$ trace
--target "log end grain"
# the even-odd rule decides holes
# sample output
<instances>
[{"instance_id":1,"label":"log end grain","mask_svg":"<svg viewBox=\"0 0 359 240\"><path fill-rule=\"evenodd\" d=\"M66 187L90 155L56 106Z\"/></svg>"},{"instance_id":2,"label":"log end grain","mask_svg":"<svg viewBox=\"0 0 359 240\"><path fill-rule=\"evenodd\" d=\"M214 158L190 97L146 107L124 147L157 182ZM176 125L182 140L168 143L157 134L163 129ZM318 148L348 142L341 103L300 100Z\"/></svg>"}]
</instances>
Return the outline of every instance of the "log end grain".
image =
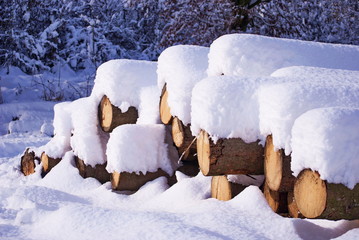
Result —
<instances>
[{"instance_id":1,"label":"log end grain","mask_svg":"<svg viewBox=\"0 0 359 240\"><path fill-rule=\"evenodd\" d=\"M209 138L207 132L206 132L202 130L199 135L198 139L197 140L197 153L199 166L202 173L206 176L209 174L211 162L210 161L210 145Z\"/></svg>"},{"instance_id":2,"label":"log end grain","mask_svg":"<svg viewBox=\"0 0 359 240\"><path fill-rule=\"evenodd\" d=\"M52 158L48 156L44 151L41 155L42 169L44 173L47 173L61 161L61 158Z\"/></svg>"},{"instance_id":3,"label":"log end grain","mask_svg":"<svg viewBox=\"0 0 359 240\"><path fill-rule=\"evenodd\" d=\"M172 116L170 112L170 108L168 104L168 92L165 85L163 88L162 93L160 98L160 102L159 106L160 110L160 118L162 122L162 123L166 124L170 124L171 120L172 120Z\"/></svg>"},{"instance_id":4,"label":"log end grain","mask_svg":"<svg viewBox=\"0 0 359 240\"><path fill-rule=\"evenodd\" d=\"M223 175L221 176L214 176L212 177L211 186L211 194L212 198L215 198L222 201L227 201L231 199L237 195L245 189L247 187L240 184L232 183L228 181L227 176Z\"/></svg>"},{"instance_id":5,"label":"log end grain","mask_svg":"<svg viewBox=\"0 0 359 240\"><path fill-rule=\"evenodd\" d=\"M281 184L282 178L282 151L279 150L275 151L274 149L273 140L271 135L267 136L266 141L264 153L265 157L264 158L264 171L266 179L266 182L269 188L274 191L278 191Z\"/></svg>"},{"instance_id":6,"label":"log end grain","mask_svg":"<svg viewBox=\"0 0 359 240\"><path fill-rule=\"evenodd\" d=\"M34 173L35 171L35 154L33 151L29 152L29 148L27 148L24 154L21 158L21 164L20 162L21 168L21 172L26 176L27 176Z\"/></svg>"},{"instance_id":7,"label":"log end grain","mask_svg":"<svg viewBox=\"0 0 359 240\"><path fill-rule=\"evenodd\" d=\"M298 207L298 209L305 217L310 218L315 218L321 215L326 208L327 194L327 189L325 181L321 180L318 172L316 172L306 169L299 174L296 182L294 188L294 197Z\"/></svg>"}]
</instances>

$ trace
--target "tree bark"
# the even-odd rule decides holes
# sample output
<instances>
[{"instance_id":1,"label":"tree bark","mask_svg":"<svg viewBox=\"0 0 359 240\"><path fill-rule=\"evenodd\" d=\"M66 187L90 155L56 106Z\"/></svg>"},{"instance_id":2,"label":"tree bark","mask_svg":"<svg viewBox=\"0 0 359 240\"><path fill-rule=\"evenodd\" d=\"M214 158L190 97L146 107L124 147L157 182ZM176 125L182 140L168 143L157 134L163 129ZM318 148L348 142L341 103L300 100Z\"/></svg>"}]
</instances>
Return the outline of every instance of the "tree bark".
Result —
<instances>
[{"instance_id":1,"label":"tree bark","mask_svg":"<svg viewBox=\"0 0 359 240\"><path fill-rule=\"evenodd\" d=\"M251 143L246 143L242 140L238 138L226 139L219 139L215 145L206 132L202 130L197 141L197 146L198 160L201 171L206 176L210 176L232 174L239 174L262 175L264 171L263 168L264 156L263 158L264 151L263 147L259 145L259 141Z\"/></svg>"},{"instance_id":2,"label":"tree bark","mask_svg":"<svg viewBox=\"0 0 359 240\"><path fill-rule=\"evenodd\" d=\"M125 191L123 190L132 191L137 191L137 190L148 182L153 180L159 177L164 176L168 177L167 173L160 169L157 170L159 171L153 172L148 172L145 174L140 173L140 174L124 172L119 173L115 171L115 172L111 173L111 181L112 189L114 190Z\"/></svg>"},{"instance_id":3,"label":"tree bark","mask_svg":"<svg viewBox=\"0 0 359 240\"><path fill-rule=\"evenodd\" d=\"M273 140L271 135L266 137L265 151L264 170L266 182L268 186L272 191L285 192L289 192L293 191L294 184L295 178L292 174L291 167L291 157L285 155L283 149L276 151L274 149Z\"/></svg>"},{"instance_id":4,"label":"tree bark","mask_svg":"<svg viewBox=\"0 0 359 240\"><path fill-rule=\"evenodd\" d=\"M197 149L196 145L195 138L192 134L190 128L190 123L186 126L184 126L182 122L178 117L174 117L172 121L172 135L173 141L178 150L179 154L180 155L181 155L185 152L184 156L183 156L182 160L192 161L197 161L196 152L197 154Z\"/></svg>"},{"instance_id":5,"label":"tree bark","mask_svg":"<svg viewBox=\"0 0 359 240\"><path fill-rule=\"evenodd\" d=\"M328 183L320 179L320 174L309 169L305 169L299 174L294 187L294 198L300 212L307 218L320 218L334 220L345 219L350 220L359 219L359 184L356 185L352 191L342 184L338 184Z\"/></svg>"},{"instance_id":6,"label":"tree bark","mask_svg":"<svg viewBox=\"0 0 359 240\"><path fill-rule=\"evenodd\" d=\"M45 174L47 173L61 161L61 158L52 158L48 156L44 151L41 156L41 161L43 165L42 169Z\"/></svg>"},{"instance_id":7,"label":"tree bark","mask_svg":"<svg viewBox=\"0 0 359 240\"><path fill-rule=\"evenodd\" d=\"M214 176L212 177L211 186L211 194L212 198L215 198L222 201L227 201L233 198L241 192L246 188L246 186L239 184L233 183L228 181L227 176L223 175L221 176Z\"/></svg>"},{"instance_id":8,"label":"tree bark","mask_svg":"<svg viewBox=\"0 0 359 240\"><path fill-rule=\"evenodd\" d=\"M112 132L115 127L125 124L135 124L138 118L138 112L136 108L132 106L125 112L123 112L117 107L111 104L110 100L107 96L103 96L103 97L99 105L98 114L100 125L103 131L106 132Z\"/></svg>"},{"instance_id":9,"label":"tree bark","mask_svg":"<svg viewBox=\"0 0 359 240\"><path fill-rule=\"evenodd\" d=\"M168 92L166 88L166 84L165 84L162 90L159 107L160 113L160 118L162 122L162 123L166 124L170 124L171 120L172 120L172 116L170 112L170 108L168 105Z\"/></svg>"},{"instance_id":10,"label":"tree bark","mask_svg":"<svg viewBox=\"0 0 359 240\"><path fill-rule=\"evenodd\" d=\"M287 202L287 193L285 192L272 191L269 187L267 183L265 183L263 188L263 192L264 196L267 201L268 205L270 206L273 211L273 212L281 214L284 213L288 213Z\"/></svg>"},{"instance_id":11,"label":"tree bark","mask_svg":"<svg viewBox=\"0 0 359 240\"><path fill-rule=\"evenodd\" d=\"M21 158L21 172L26 176L27 176L34 173L35 171L35 154L33 151L29 152L29 148L27 148L24 154Z\"/></svg>"},{"instance_id":12,"label":"tree bark","mask_svg":"<svg viewBox=\"0 0 359 240\"><path fill-rule=\"evenodd\" d=\"M92 166L88 165L85 164L83 160L82 160L76 156L75 155L75 160L76 166L79 170L79 174L84 178L92 177L98 180L99 182L103 184L104 183L110 181L110 175L105 168L106 167L106 163L102 164L98 164L93 168Z\"/></svg>"}]
</instances>

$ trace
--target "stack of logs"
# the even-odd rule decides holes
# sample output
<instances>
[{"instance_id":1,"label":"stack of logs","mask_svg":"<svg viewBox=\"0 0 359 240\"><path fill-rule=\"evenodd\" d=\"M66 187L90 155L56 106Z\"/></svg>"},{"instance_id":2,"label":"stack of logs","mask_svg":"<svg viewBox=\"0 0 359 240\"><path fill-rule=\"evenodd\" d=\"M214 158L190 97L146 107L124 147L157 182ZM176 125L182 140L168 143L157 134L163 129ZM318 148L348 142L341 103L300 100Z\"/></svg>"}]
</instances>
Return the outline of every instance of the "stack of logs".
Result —
<instances>
[{"instance_id":1,"label":"stack of logs","mask_svg":"<svg viewBox=\"0 0 359 240\"><path fill-rule=\"evenodd\" d=\"M274 148L272 136L268 136L264 149L258 142L246 143L239 138L227 139L219 139L215 144L203 129L197 137L191 135L190 125L186 125L176 116L172 116L167 101L169 92L164 85L159 104L161 121L171 128L173 142L177 149L186 174L193 176L200 170L206 176L213 176L211 185L212 197L222 200L229 200L246 187L228 181L227 174L265 175L265 182L262 187L264 195L270 207L277 213L297 217L334 219L359 219L359 183L351 190L341 184L334 184L321 180L318 172L306 169L301 172L297 178L293 176L290 168L291 162L291 156L286 156L282 148L278 150ZM168 176L161 168L157 172L137 175L133 173L121 172L107 173L104 165L98 165L94 168L85 165L81 159L76 158L76 164L82 177L95 177L101 182L105 182L111 179L112 188L116 190L136 190L147 182L161 176ZM122 113L120 109L112 105L109 99L104 95L99 106L99 119L102 130L108 133L118 126L124 124L135 124L138 117L137 109L131 106L127 112ZM21 170L26 175L33 173L35 165L35 154L27 150L21 160ZM53 159L43 153L41 157L45 174L62 159Z\"/></svg>"}]
</instances>

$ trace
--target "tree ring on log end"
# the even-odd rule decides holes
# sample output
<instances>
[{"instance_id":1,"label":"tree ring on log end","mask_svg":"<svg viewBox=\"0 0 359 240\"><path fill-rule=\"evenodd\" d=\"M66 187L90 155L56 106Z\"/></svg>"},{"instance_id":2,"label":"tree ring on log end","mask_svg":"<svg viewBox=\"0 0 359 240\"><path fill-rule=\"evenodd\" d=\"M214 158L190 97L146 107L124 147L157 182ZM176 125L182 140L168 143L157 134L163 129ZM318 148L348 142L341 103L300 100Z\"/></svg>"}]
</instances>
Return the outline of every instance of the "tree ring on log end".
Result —
<instances>
[{"instance_id":1,"label":"tree ring on log end","mask_svg":"<svg viewBox=\"0 0 359 240\"><path fill-rule=\"evenodd\" d=\"M100 114L101 112L100 121L101 121L100 124L104 130L104 131L108 131L110 128L112 123L113 115L112 105L108 97L107 96L103 96L103 97L100 104Z\"/></svg>"},{"instance_id":2,"label":"tree ring on log end","mask_svg":"<svg viewBox=\"0 0 359 240\"><path fill-rule=\"evenodd\" d=\"M305 217L310 218L315 218L321 215L326 208L327 194L327 189L325 181L321 180L318 172L311 171L310 169L305 169L300 173L294 186L294 197L299 210Z\"/></svg>"},{"instance_id":3,"label":"tree ring on log end","mask_svg":"<svg viewBox=\"0 0 359 240\"><path fill-rule=\"evenodd\" d=\"M282 179L282 169L283 157L282 155L284 154L282 150L279 150L275 151L273 143L273 140L272 135L270 135L266 137L265 152L264 170L266 182L267 183L269 188L274 191L278 191L280 187Z\"/></svg>"},{"instance_id":4,"label":"tree ring on log end","mask_svg":"<svg viewBox=\"0 0 359 240\"><path fill-rule=\"evenodd\" d=\"M179 148L183 146L185 137L184 128L182 123L181 120L178 119L178 117L174 117L172 121L172 136L175 146Z\"/></svg>"},{"instance_id":5,"label":"tree ring on log end","mask_svg":"<svg viewBox=\"0 0 359 240\"><path fill-rule=\"evenodd\" d=\"M159 105L160 111L160 117L161 121L165 124L169 124L171 122L172 118L172 116L170 112L170 108L168 104L168 92L166 88L166 83L165 86L163 88L162 93L160 99L160 107Z\"/></svg>"},{"instance_id":6,"label":"tree ring on log end","mask_svg":"<svg viewBox=\"0 0 359 240\"><path fill-rule=\"evenodd\" d=\"M203 130L202 129L197 140L197 148L198 160L201 172L206 176L209 173L210 169L210 144L209 137L207 132Z\"/></svg>"}]
</instances>

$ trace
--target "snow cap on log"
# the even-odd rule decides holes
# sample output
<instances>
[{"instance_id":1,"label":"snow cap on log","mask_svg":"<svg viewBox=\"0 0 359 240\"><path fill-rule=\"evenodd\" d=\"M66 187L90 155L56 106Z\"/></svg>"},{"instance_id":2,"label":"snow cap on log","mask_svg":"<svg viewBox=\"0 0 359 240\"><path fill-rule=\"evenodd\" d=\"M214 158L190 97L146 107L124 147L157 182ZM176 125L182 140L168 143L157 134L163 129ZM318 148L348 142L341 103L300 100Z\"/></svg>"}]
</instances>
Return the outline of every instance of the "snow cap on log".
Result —
<instances>
[{"instance_id":1,"label":"snow cap on log","mask_svg":"<svg viewBox=\"0 0 359 240\"><path fill-rule=\"evenodd\" d=\"M108 97L113 105L120 108L122 112L126 112L130 106L136 107L138 110L140 103L140 95L142 87L155 86L157 82L157 76L156 72L157 68L157 63L155 62L136 60L118 59L106 62L99 66L96 73L95 84L91 96L96 97L98 104L104 95Z\"/></svg>"},{"instance_id":2,"label":"snow cap on log","mask_svg":"<svg viewBox=\"0 0 359 240\"><path fill-rule=\"evenodd\" d=\"M231 34L222 36L214 41L210 46L208 74L210 76L226 75L249 76L268 76L274 71L279 68L298 65L353 70L359 70L359 47L351 45L333 44L304 41L269 37L247 34Z\"/></svg>"},{"instance_id":3,"label":"snow cap on log","mask_svg":"<svg viewBox=\"0 0 359 240\"><path fill-rule=\"evenodd\" d=\"M172 116L176 116L186 125L191 122L190 116L191 106L191 96L192 90L195 84L207 76L206 72L208 65L208 56L209 48L191 45L176 45L168 48L162 52L158 59L158 87L161 92L166 83L167 83L166 87L168 92L168 103L170 110Z\"/></svg>"},{"instance_id":4,"label":"snow cap on log","mask_svg":"<svg viewBox=\"0 0 359 240\"><path fill-rule=\"evenodd\" d=\"M290 154L291 150L290 142L291 138L291 130L295 120L302 114L311 109L325 107L359 107L359 71L329 70L319 69L314 79L308 75L292 77L294 76L281 77L284 81L270 84L262 84L258 90L259 112L259 124L261 134L265 136L272 134L274 147L277 149L284 148L286 156Z\"/></svg>"},{"instance_id":5,"label":"snow cap on log","mask_svg":"<svg viewBox=\"0 0 359 240\"><path fill-rule=\"evenodd\" d=\"M262 83L268 81L272 81L272 78L256 78L232 76L218 76L204 79L197 84L193 90L191 105L192 105L191 116L192 119L191 128L193 135L198 135L201 129L205 130L215 142L220 138L240 138L248 143L256 141L261 138L259 130L259 108L257 99L255 94L258 86Z\"/></svg>"},{"instance_id":6,"label":"snow cap on log","mask_svg":"<svg viewBox=\"0 0 359 240\"><path fill-rule=\"evenodd\" d=\"M309 111L300 116L295 122L292 131L292 160L291 169L296 177L303 169L309 168L319 172L321 179L326 180L330 183L340 183L345 185L349 188L353 189L355 184L359 183L359 114L359 108L354 109L346 108L322 108Z\"/></svg>"},{"instance_id":7,"label":"snow cap on log","mask_svg":"<svg viewBox=\"0 0 359 240\"><path fill-rule=\"evenodd\" d=\"M156 172L159 168L166 172L171 176L176 168L176 163L171 162L168 156L168 150L167 146L164 142L165 138L165 126L160 124L126 124L118 127L110 134L110 138L108 142L106 151L108 164L107 165L106 170L111 173L115 171L119 173L124 172L132 173L134 172L138 174L141 173L146 174L146 172Z\"/></svg>"}]
</instances>

